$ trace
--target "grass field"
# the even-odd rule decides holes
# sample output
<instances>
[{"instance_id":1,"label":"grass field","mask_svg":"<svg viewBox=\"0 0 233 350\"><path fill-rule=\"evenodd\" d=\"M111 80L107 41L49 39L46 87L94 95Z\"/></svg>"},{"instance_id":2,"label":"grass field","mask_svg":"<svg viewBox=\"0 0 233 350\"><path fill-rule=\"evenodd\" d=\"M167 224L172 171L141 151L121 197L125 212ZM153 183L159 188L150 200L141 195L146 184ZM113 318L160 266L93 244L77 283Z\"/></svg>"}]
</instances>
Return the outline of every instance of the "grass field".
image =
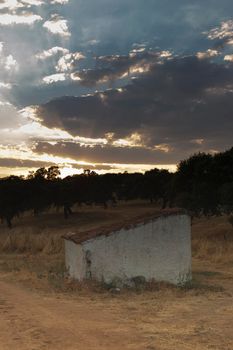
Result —
<instances>
[{"instance_id":1,"label":"grass field","mask_svg":"<svg viewBox=\"0 0 233 350\"><path fill-rule=\"evenodd\" d=\"M144 290L122 290L120 294L114 295L97 283L75 283L68 280L65 276L63 243L60 235L69 232L78 232L101 225L120 221L145 213L151 213L157 209L151 204L141 202L122 203L116 208L104 209L100 207L79 207L68 221L64 220L61 213L51 212L34 218L30 213L14 221L14 228L9 231L3 224L0 229L0 350L16 348L20 350L59 349L71 350L108 349L164 350L185 349L215 349L232 350L233 338L232 332L233 316L233 229L225 216L221 217L194 219L192 227L193 274L193 282L185 288L178 288L162 284L147 285Z\"/></svg>"}]
</instances>

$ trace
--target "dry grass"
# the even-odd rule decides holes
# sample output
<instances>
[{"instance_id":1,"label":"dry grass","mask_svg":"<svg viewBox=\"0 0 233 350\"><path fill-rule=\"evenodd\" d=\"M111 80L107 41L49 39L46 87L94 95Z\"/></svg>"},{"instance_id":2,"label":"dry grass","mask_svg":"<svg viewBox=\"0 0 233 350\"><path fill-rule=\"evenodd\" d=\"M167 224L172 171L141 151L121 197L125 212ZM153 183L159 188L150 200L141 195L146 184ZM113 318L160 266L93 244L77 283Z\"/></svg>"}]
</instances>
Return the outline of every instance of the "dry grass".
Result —
<instances>
[{"instance_id":1,"label":"dry grass","mask_svg":"<svg viewBox=\"0 0 233 350\"><path fill-rule=\"evenodd\" d=\"M30 232L24 232L26 233L1 235L0 238L0 251L6 253L27 253L34 254L42 252L48 254L55 254L63 252L63 243L61 239L58 235L54 234L41 233L36 235Z\"/></svg>"},{"instance_id":2,"label":"dry grass","mask_svg":"<svg viewBox=\"0 0 233 350\"><path fill-rule=\"evenodd\" d=\"M117 208L110 208L106 210L101 207L94 207L85 206L75 208L74 214L67 220L64 219L62 213L58 213L54 210L34 218L31 213L27 213L13 222L13 229L9 230L5 225L0 225L0 252L6 253L33 253L31 254L42 253L55 254L63 252L63 244L61 236L70 232L77 233L83 230L87 230L92 229L99 225L100 226L116 223L127 220L132 217L145 214L146 215L151 214L157 210L157 207L146 202L133 201L129 203L123 201Z\"/></svg>"},{"instance_id":3,"label":"dry grass","mask_svg":"<svg viewBox=\"0 0 233 350\"><path fill-rule=\"evenodd\" d=\"M10 230L3 226L0 229L0 253L46 254L59 254L63 255L63 242L60 236L70 231L77 232L95 227L99 225L107 224L130 218L139 214L151 212L157 208L147 203L142 203L134 202L132 203L123 203L117 208L113 208L106 210L96 207L88 207L78 208L77 212L67 221L63 219L61 214L52 212L37 218L27 215L15 224L14 228ZM229 222L226 216L219 217L195 219L192 228L192 251L195 258L224 263L233 261L233 227Z\"/></svg>"},{"instance_id":4,"label":"dry grass","mask_svg":"<svg viewBox=\"0 0 233 350\"><path fill-rule=\"evenodd\" d=\"M226 216L221 217L207 218L196 219L193 224L192 231L192 248L193 256L196 258L217 263L229 263L233 262L233 227L229 222Z\"/></svg>"},{"instance_id":5,"label":"dry grass","mask_svg":"<svg viewBox=\"0 0 233 350\"><path fill-rule=\"evenodd\" d=\"M217 263L232 263L233 261L233 242L221 241L222 242L215 241L211 241L204 239L197 239L193 240L193 256L200 259L207 260Z\"/></svg>"}]
</instances>

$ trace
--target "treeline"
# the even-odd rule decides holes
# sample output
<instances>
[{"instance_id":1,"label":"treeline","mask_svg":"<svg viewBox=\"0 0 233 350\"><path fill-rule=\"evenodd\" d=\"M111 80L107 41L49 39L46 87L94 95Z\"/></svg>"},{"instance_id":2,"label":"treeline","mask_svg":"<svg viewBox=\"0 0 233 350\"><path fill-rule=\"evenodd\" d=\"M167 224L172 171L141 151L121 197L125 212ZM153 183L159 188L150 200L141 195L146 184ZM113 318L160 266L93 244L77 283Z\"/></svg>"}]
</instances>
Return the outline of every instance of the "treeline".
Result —
<instances>
[{"instance_id":1,"label":"treeline","mask_svg":"<svg viewBox=\"0 0 233 350\"><path fill-rule=\"evenodd\" d=\"M139 173L130 174L126 173L100 175L87 169L83 174L71 176L61 179L59 168L54 166L47 169L41 168L34 172L30 172L27 178L12 176L0 179L0 218L8 224L11 228L14 217L19 216L24 212L31 211L36 215L52 207L62 207L66 219L72 214L72 207L76 204L100 204L107 207L109 203L116 204L118 200L125 200L142 199L157 203L161 208L172 207L182 207L192 212L193 215L220 215L224 213L232 213L233 209L233 148L228 151L214 155L200 153L180 162L175 173L164 170L154 169L143 174Z\"/></svg>"}]
</instances>

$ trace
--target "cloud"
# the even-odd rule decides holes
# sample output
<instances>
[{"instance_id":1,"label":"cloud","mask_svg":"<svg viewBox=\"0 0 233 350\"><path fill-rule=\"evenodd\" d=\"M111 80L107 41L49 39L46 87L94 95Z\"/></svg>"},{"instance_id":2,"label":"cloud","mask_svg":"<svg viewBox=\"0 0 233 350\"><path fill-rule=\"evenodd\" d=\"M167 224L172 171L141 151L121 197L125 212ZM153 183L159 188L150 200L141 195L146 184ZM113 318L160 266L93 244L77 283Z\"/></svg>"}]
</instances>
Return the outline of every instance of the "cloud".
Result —
<instances>
[{"instance_id":1,"label":"cloud","mask_svg":"<svg viewBox=\"0 0 233 350\"><path fill-rule=\"evenodd\" d=\"M11 9L9 10L15 9L19 7L22 7L22 3L21 5L17 0L2 0L0 3L0 10L5 9Z\"/></svg>"},{"instance_id":2,"label":"cloud","mask_svg":"<svg viewBox=\"0 0 233 350\"><path fill-rule=\"evenodd\" d=\"M5 146L0 144L0 159L15 159L23 161L27 161L27 160L43 162L49 163L64 164L77 164L77 162L70 158L61 157L49 154L44 153L42 154L35 153L31 147L24 143L22 143L18 145L8 146L10 145Z\"/></svg>"},{"instance_id":3,"label":"cloud","mask_svg":"<svg viewBox=\"0 0 233 350\"><path fill-rule=\"evenodd\" d=\"M156 149L149 149L141 147L128 147L114 146L107 144L103 146L97 144L95 147L87 146L81 146L80 144L76 144L72 142L66 142L58 141L56 145L46 142L37 142L33 152L40 154L53 154L63 158L68 157L78 161L85 161L90 164L109 165L117 164L119 169L120 164L125 164L125 168L130 166L136 171L140 168L143 163L144 167L147 163L147 170L153 167L158 166L166 168L169 167L174 170L176 165L180 160L185 158L188 154L196 152L205 147L190 142L187 150L181 147L180 147L177 153L177 148L171 149L171 146L163 144L157 146ZM211 147L210 143L209 147Z\"/></svg>"},{"instance_id":4,"label":"cloud","mask_svg":"<svg viewBox=\"0 0 233 350\"><path fill-rule=\"evenodd\" d=\"M13 86L10 82L10 78L11 78L13 74L17 72L19 67L18 63L13 55L9 53L5 47L5 44L2 42L0 42L0 64L1 68L0 75L0 88L10 89Z\"/></svg>"},{"instance_id":5,"label":"cloud","mask_svg":"<svg viewBox=\"0 0 233 350\"><path fill-rule=\"evenodd\" d=\"M37 168L44 167L48 167L52 164L49 162L40 161L24 160L20 160L12 158L7 158L1 159L0 157L0 168L4 167L17 168Z\"/></svg>"},{"instance_id":6,"label":"cloud","mask_svg":"<svg viewBox=\"0 0 233 350\"><path fill-rule=\"evenodd\" d=\"M71 52L67 49L59 46L55 46L51 48L43 51L36 54L36 58L39 62L45 62L47 67L51 67L56 73L44 76L42 79L43 83L46 83L47 85L56 83L57 82L67 82L71 81L70 74L80 61L86 57L80 52Z\"/></svg>"},{"instance_id":7,"label":"cloud","mask_svg":"<svg viewBox=\"0 0 233 350\"><path fill-rule=\"evenodd\" d=\"M36 54L36 58L40 59L38 60L43 60L57 55L58 54L68 54L69 52L69 50L65 48L56 46L46 50L45 50L42 52Z\"/></svg>"},{"instance_id":8,"label":"cloud","mask_svg":"<svg viewBox=\"0 0 233 350\"><path fill-rule=\"evenodd\" d=\"M134 77L141 74L148 72L154 63L171 57L171 53L168 51L157 52L151 51L149 52L133 50L127 55L122 56L120 55L102 56L94 58L96 62L95 69L86 69L79 71L73 72L71 76L72 80L79 80L82 85L87 86L96 86L97 84L101 84L115 81L119 79Z\"/></svg>"},{"instance_id":9,"label":"cloud","mask_svg":"<svg viewBox=\"0 0 233 350\"><path fill-rule=\"evenodd\" d=\"M36 114L36 107L27 107L19 111L19 114L25 122L21 127L20 132L27 136L34 142L41 141L45 141L49 143L55 144L58 142L72 142L79 145L84 146L90 146L92 147L98 145L105 145L108 141L104 138L96 138L98 139L90 138L86 138L78 136L75 137L63 130L56 128L51 129L46 127L41 124L41 120Z\"/></svg>"},{"instance_id":10,"label":"cloud","mask_svg":"<svg viewBox=\"0 0 233 350\"><path fill-rule=\"evenodd\" d=\"M108 144L114 150L120 145L124 148L135 150L135 155L138 154L139 148L152 154L159 150L163 156L171 154L180 154L183 147L182 154L200 148L207 150L215 143L222 147L231 145L233 124L231 113L233 106L232 92L233 82L233 66L215 63L207 60L201 60L194 56L171 59L162 63L158 61L151 66L149 71L122 89L112 89L81 97L64 97L50 102L39 107L38 112L43 124L50 128L55 127L65 130L71 134L91 138L112 136ZM140 138L141 147L129 147L130 140L132 143L132 135L138 135L138 141ZM204 140L201 144L192 140Z\"/></svg>"},{"instance_id":11,"label":"cloud","mask_svg":"<svg viewBox=\"0 0 233 350\"><path fill-rule=\"evenodd\" d=\"M77 63L81 60L85 59L85 55L84 55L80 52L71 53L69 52L67 53L65 53L58 61L56 67L55 67L58 72L72 71L73 68L77 66Z\"/></svg>"},{"instance_id":12,"label":"cloud","mask_svg":"<svg viewBox=\"0 0 233 350\"><path fill-rule=\"evenodd\" d=\"M165 1L161 0L144 3L140 0L100 0L96 1L34 0L0 0L0 66L0 105L5 127L0 130L1 142L19 145L26 143L24 158L35 159L34 149L37 142L53 146L51 152L59 151L61 159L63 154L77 162L81 157L94 161L94 157L105 164L116 163L135 162L157 164L173 164L192 152L222 149L232 145L232 120L231 116L233 83L232 60L233 25L229 15L233 9L233 4L226 0L212 4L213 0L199 1L189 5L186 0ZM40 105L37 116L27 118L16 111L33 104Z\"/></svg>"},{"instance_id":13,"label":"cloud","mask_svg":"<svg viewBox=\"0 0 233 350\"><path fill-rule=\"evenodd\" d=\"M27 139L21 131L21 129L27 122L20 114L14 106L8 102L1 98L0 105L0 133L1 137L0 144L3 148L7 148L12 146L16 146L27 141ZM5 150L0 156L0 158L4 158Z\"/></svg>"},{"instance_id":14,"label":"cloud","mask_svg":"<svg viewBox=\"0 0 233 350\"><path fill-rule=\"evenodd\" d=\"M206 59L218 56L219 54L220 53L216 50L208 49L208 50L203 52L199 52L197 53L197 57L200 59Z\"/></svg>"},{"instance_id":15,"label":"cloud","mask_svg":"<svg viewBox=\"0 0 233 350\"><path fill-rule=\"evenodd\" d=\"M54 4L66 4L71 0L52 0L51 3Z\"/></svg>"},{"instance_id":16,"label":"cloud","mask_svg":"<svg viewBox=\"0 0 233 350\"><path fill-rule=\"evenodd\" d=\"M28 8L42 6L42 5L47 6L50 4L53 5L63 5L68 4L69 0L54 0L50 1L44 0L1 0L0 3L0 10L8 10L15 11L15 10Z\"/></svg>"},{"instance_id":17,"label":"cloud","mask_svg":"<svg viewBox=\"0 0 233 350\"><path fill-rule=\"evenodd\" d=\"M1 69L7 70L16 69L18 65L17 61L16 60L13 56L12 54L8 54L7 51L6 49L5 51L5 46L3 42L0 42L0 61Z\"/></svg>"},{"instance_id":18,"label":"cloud","mask_svg":"<svg viewBox=\"0 0 233 350\"><path fill-rule=\"evenodd\" d=\"M44 1L40 0L23 0L22 3L29 6L29 7L32 6L39 6L45 3Z\"/></svg>"},{"instance_id":19,"label":"cloud","mask_svg":"<svg viewBox=\"0 0 233 350\"><path fill-rule=\"evenodd\" d=\"M11 88L11 84L2 82L0 80L0 88L9 89ZM0 103L1 105L1 101Z\"/></svg>"},{"instance_id":20,"label":"cloud","mask_svg":"<svg viewBox=\"0 0 233 350\"><path fill-rule=\"evenodd\" d=\"M227 45L233 45L233 20L229 20L221 23L221 25L212 29L208 32L206 32L208 39L209 39L215 42L215 47L220 48L218 47L223 47Z\"/></svg>"},{"instance_id":21,"label":"cloud","mask_svg":"<svg viewBox=\"0 0 233 350\"><path fill-rule=\"evenodd\" d=\"M231 20L223 22L222 22L220 26L210 30L210 31L208 34L208 38L212 40L216 39L220 39L231 38L233 34L233 21Z\"/></svg>"},{"instance_id":22,"label":"cloud","mask_svg":"<svg viewBox=\"0 0 233 350\"><path fill-rule=\"evenodd\" d=\"M4 66L6 70L11 70L12 68L16 68L17 66L17 62L13 57L12 55L8 55L5 59L5 66Z\"/></svg>"},{"instance_id":23,"label":"cloud","mask_svg":"<svg viewBox=\"0 0 233 350\"><path fill-rule=\"evenodd\" d=\"M5 129L9 129L13 128L13 127L17 129L22 123L15 107L8 102L4 101L1 101L0 104L0 130ZM8 139L9 141L9 136Z\"/></svg>"},{"instance_id":24,"label":"cloud","mask_svg":"<svg viewBox=\"0 0 233 350\"><path fill-rule=\"evenodd\" d=\"M98 145L94 147L88 146L81 146L77 144L66 142L60 142L55 145L50 144L45 142L38 142L34 152L38 152L40 154L47 153L56 155L62 157L70 157L78 161L79 160L87 161L91 163L104 164L108 163L125 164L172 164L174 161L174 155L169 154L168 156L164 156L164 152L160 150L153 151L138 147L133 148L129 147L124 147L107 145L103 146Z\"/></svg>"},{"instance_id":25,"label":"cloud","mask_svg":"<svg viewBox=\"0 0 233 350\"><path fill-rule=\"evenodd\" d=\"M41 0L21 0L23 1L15 0L2 0L0 3L0 10L5 9L12 10L16 10L22 8L34 6L39 6L45 3Z\"/></svg>"},{"instance_id":26,"label":"cloud","mask_svg":"<svg viewBox=\"0 0 233 350\"><path fill-rule=\"evenodd\" d=\"M6 13L4 14L0 14L0 25L4 26L13 25L33 25L35 22L40 21L42 20L42 16L31 13L15 14L10 14Z\"/></svg>"},{"instance_id":27,"label":"cloud","mask_svg":"<svg viewBox=\"0 0 233 350\"><path fill-rule=\"evenodd\" d=\"M65 81L67 77L66 78L66 74L62 73L56 73L58 74L53 74L45 77L43 78L43 82L47 84L52 84L57 82L61 82Z\"/></svg>"},{"instance_id":28,"label":"cloud","mask_svg":"<svg viewBox=\"0 0 233 350\"><path fill-rule=\"evenodd\" d=\"M68 23L67 20L60 16L56 14L55 14L51 16L51 19L45 22L44 21L43 27L45 28L53 34L58 35L65 37L69 37L71 34L68 27Z\"/></svg>"},{"instance_id":29,"label":"cloud","mask_svg":"<svg viewBox=\"0 0 233 350\"><path fill-rule=\"evenodd\" d=\"M229 54L231 55L226 55L224 58L225 61L228 61L233 62L233 54Z\"/></svg>"},{"instance_id":30,"label":"cloud","mask_svg":"<svg viewBox=\"0 0 233 350\"><path fill-rule=\"evenodd\" d=\"M18 25L16 31L14 26L2 26L1 37L9 47L9 53L18 61L19 69L17 74L12 74L7 82L0 76L0 80L13 85L9 97L13 103L23 106L33 103L41 103L63 95L80 95L86 93L92 93L97 89L103 89L125 85L131 77L141 75L149 66L131 66L130 76L126 68L122 67L122 62L115 63L120 66L111 66L111 70L108 69L108 63L94 58L96 57L127 56L135 54L139 56L148 52L160 51L162 56L170 55L170 50L174 56L185 48L186 52L193 52L192 46L198 47L199 52L206 52L205 45L198 46L203 38L200 33L208 28L216 26L217 21L210 12L206 23L202 22L198 30L190 32L190 22L184 21L186 14L192 12L192 8L187 9L184 1L175 1L167 8L161 0L155 3L151 2L145 7L139 0L135 0L134 7L129 0L124 1L120 0L116 4L111 0L100 0L95 2L88 0L84 2L80 0L68 2L64 4L44 0L42 5L31 5L30 11L24 7L6 12L10 14L21 15L26 11L42 17L43 20L35 22L28 32L28 26ZM43 28L43 22L53 21L59 18L65 20L71 36L56 35ZM69 84L65 84L66 91L62 92L61 84L43 84L43 77L64 72L64 69L72 75ZM70 52L55 53L49 57L43 58L43 53L54 47L62 47ZM78 52L87 57L81 61L70 62L69 55ZM200 22L197 17L207 5L198 3L194 5L195 15L199 26ZM175 15L168 21L167 11ZM223 6L218 6L218 16ZM57 13L55 17L50 14ZM41 59L37 59L41 53Z\"/></svg>"}]
</instances>

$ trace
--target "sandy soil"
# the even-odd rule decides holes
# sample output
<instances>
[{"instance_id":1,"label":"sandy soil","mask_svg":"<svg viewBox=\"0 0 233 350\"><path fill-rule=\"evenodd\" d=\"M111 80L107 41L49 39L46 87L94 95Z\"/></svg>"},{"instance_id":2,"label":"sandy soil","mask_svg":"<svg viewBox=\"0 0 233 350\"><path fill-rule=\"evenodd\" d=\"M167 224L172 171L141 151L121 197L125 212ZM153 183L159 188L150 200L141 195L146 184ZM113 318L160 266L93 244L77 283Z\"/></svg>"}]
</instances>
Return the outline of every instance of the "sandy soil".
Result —
<instances>
[{"instance_id":1,"label":"sandy soil","mask_svg":"<svg viewBox=\"0 0 233 350\"><path fill-rule=\"evenodd\" d=\"M89 350L94 349L99 350L140 349L157 350L210 349L233 350L233 344L233 270L231 266L224 268L224 273L219 270L210 270L211 265L205 266L196 260L195 265L195 272L201 286L204 281L204 286L188 291L184 291L171 288L165 288L159 291L139 293L125 292L120 295L88 293L87 295L74 296L56 293L48 294L33 291L16 283L6 282L0 275L0 350L40 350L44 349L53 350Z\"/></svg>"}]
</instances>

